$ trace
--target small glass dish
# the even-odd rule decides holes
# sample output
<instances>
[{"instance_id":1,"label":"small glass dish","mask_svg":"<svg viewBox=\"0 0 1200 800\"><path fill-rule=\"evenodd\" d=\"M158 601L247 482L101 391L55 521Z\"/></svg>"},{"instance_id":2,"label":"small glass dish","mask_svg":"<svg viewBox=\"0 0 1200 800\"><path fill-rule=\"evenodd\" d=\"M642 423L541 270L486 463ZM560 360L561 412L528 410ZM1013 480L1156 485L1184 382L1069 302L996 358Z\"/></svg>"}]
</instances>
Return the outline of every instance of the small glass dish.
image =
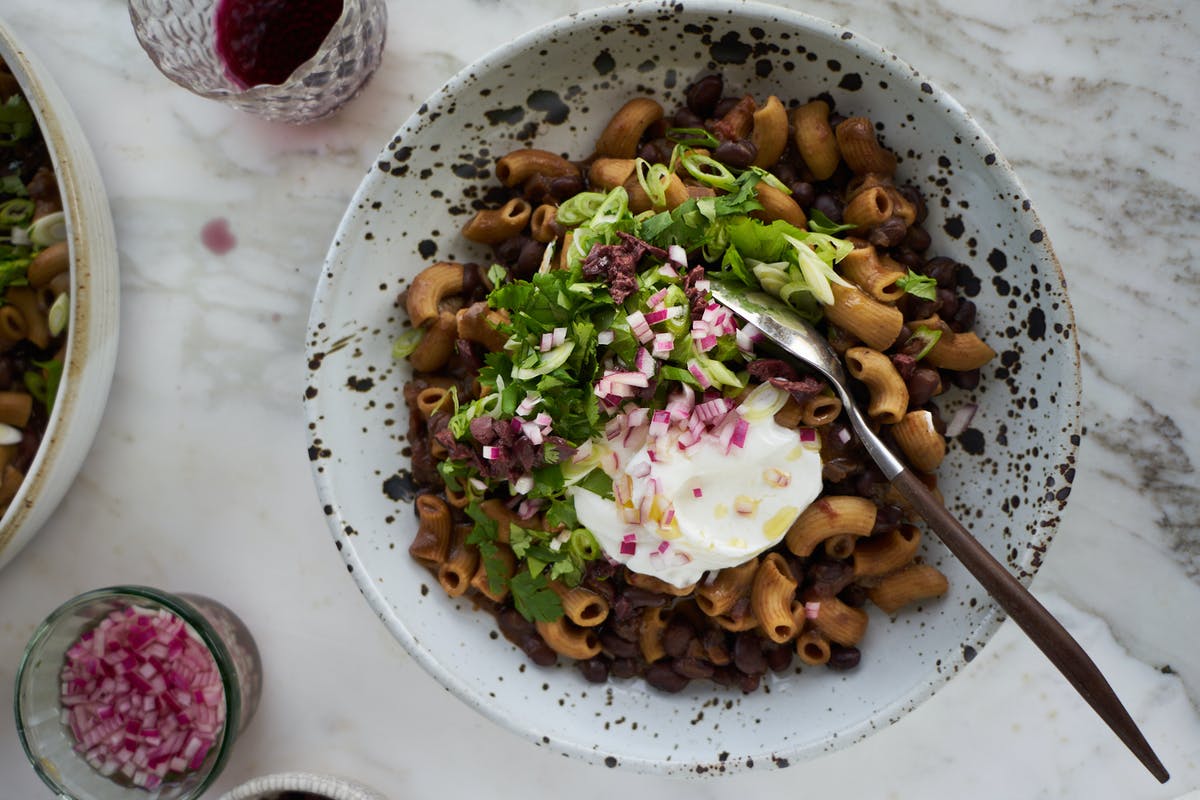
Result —
<instances>
[{"instance_id":1,"label":"small glass dish","mask_svg":"<svg viewBox=\"0 0 1200 800\"><path fill-rule=\"evenodd\" d=\"M83 593L60 606L37 628L25 651L17 671L14 711L19 738L33 767L43 781L61 797L100 800L189 800L200 796L220 774L238 737L255 713L261 693L261 664L257 647L242 621L224 605L203 596L168 593L142 586L117 586ZM173 753L191 764L167 772L153 788L140 788L118 769L108 778L76 748L77 733L67 721L72 716L63 694L75 691L64 677L71 651L79 664L78 646L113 653L120 647L112 642L120 637L133 642L132 626L144 620L163 620L163 647L153 653L154 639L134 656L140 665L155 661L171 687L191 695L199 691L183 682L196 663L183 661L187 655L208 654L216 674L210 686L213 699L204 704L197 695L194 706L171 712L161 709L145 727L163 728L161 736L170 740L165 718L174 717L180 730L193 734L196 721L207 706L222 717L206 752ZM117 708L108 712L125 720L121 728L103 736L111 749L135 751L130 743L149 730L135 730L125 739L125 725L135 725L135 712L120 712L119 701L104 704ZM127 627L119 633L100 627L107 619ZM115 663L110 670L99 665L98 681L114 675ZM133 656L127 648L114 658ZM132 677L131 667L117 676ZM105 634L108 644L94 644ZM167 638L174 636L168 649Z\"/></svg>"},{"instance_id":2,"label":"small glass dish","mask_svg":"<svg viewBox=\"0 0 1200 800\"><path fill-rule=\"evenodd\" d=\"M128 9L138 41L162 74L193 93L272 120L293 123L309 123L330 115L352 98L379 66L386 37L387 7L385 0L344 0L341 13L313 55L293 70L283 82L246 86L234 77L218 52L216 15L222 0L128 0Z\"/></svg>"}]
</instances>

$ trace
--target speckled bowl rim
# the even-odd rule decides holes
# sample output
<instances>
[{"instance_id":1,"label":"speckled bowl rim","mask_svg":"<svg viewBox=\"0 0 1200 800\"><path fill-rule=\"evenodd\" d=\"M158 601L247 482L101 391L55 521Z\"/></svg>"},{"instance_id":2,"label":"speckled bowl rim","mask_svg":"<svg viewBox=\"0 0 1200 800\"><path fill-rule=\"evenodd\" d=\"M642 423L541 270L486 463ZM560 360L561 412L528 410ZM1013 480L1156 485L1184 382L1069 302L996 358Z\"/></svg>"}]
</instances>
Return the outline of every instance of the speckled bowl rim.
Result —
<instances>
[{"instance_id":1,"label":"speckled bowl rim","mask_svg":"<svg viewBox=\"0 0 1200 800\"><path fill-rule=\"evenodd\" d=\"M61 500L80 468L95 437L109 392L116 361L119 317L119 263L112 217L98 167L80 125L50 73L0 18L0 57L5 57L32 107L48 147L62 197L68 233L71 285L68 336L61 384L41 444L19 490L0 520L0 569L27 544Z\"/></svg>"},{"instance_id":2,"label":"speckled bowl rim","mask_svg":"<svg viewBox=\"0 0 1200 800\"><path fill-rule=\"evenodd\" d=\"M906 74L909 85L947 107L964 142L981 156L994 157L991 168L999 171L1008 189L1022 197L1029 197L1012 167L973 116L951 96L889 50L839 24L787 8L746 0L699 0L678 4L663 2L635 2L575 13L542 25L493 50L463 68L425 101L421 108L434 107L444 97L460 91L478 75L503 64L533 43L564 32L583 22L628 23L641 17L665 13L673 6L689 12L768 19L797 28L872 60L889 60ZM536 725L524 724L499 713L485 696L474 691L415 638L372 579L370 571L352 546L342 546L339 537L346 525L331 479L313 463L312 468L319 498L328 509L327 522L342 557L368 604L412 657L447 689L492 721L531 741L595 764L604 764L609 753L581 742L542 738ZM727 763L695 764L622 755L618 764L635 772L691 777L732 774L756 763L780 768L842 749L898 721L930 697L975 656L961 653L949 669L931 670L924 682L867 718L838 731L824 742L797 746L789 750L741 753ZM1072 473L1064 468L1074 462L1082 424L1079 409L1081 393L1079 338L1070 337L1070 380L1064 373L1063 406L1072 408L1070 427L1054 440L1059 446L1051 460L1062 467L1064 485L1069 489ZM365 200L372 184L369 174L358 187L336 232L317 286L308 328L311 333L322 320L321 306L329 294L339 255L336 243L348 239L359 205ZM1066 277L1045 233L1032 243L1041 264L1051 265L1062 294L1062 312L1076 331L1074 312L1067 294ZM976 650L991 639L1006 615L994 603L972 632ZM1044 552L1053 538L1056 526L1044 520L1023 539L1028 548ZM393 139L398 142L422 122L420 110L406 120ZM320 395L305 407L310 428L321 421ZM1016 575L1022 584L1028 586L1040 565L1037 560ZM1031 203L1025 210L1032 228L1045 231ZM1059 501L1058 514L1065 506L1065 496Z\"/></svg>"},{"instance_id":3,"label":"speckled bowl rim","mask_svg":"<svg viewBox=\"0 0 1200 800\"><path fill-rule=\"evenodd\" d=\"M219 800L260 800L269 795L287 791L305 791L326 796L331 800L385 800L384 796L364 785L338 777L305 772L282 772L251 779L220 796Z\"/></svg>"}]
</instances>

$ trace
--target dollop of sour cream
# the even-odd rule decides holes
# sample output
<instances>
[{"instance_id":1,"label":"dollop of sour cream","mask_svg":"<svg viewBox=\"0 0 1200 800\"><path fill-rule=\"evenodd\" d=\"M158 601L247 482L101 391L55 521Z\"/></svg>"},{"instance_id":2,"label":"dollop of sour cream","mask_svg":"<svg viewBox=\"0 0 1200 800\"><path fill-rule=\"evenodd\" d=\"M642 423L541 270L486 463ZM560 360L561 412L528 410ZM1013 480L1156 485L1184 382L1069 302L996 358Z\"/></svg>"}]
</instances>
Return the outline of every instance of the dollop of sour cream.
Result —
<instances>
[{"instance_id":1,"label":"dollop of sour cream","mask_svg":"<svg viewBox=\"0 0 1200 800\"><path fill-rule=\"evenodd\" d=\"M715 429L704 432L697 441L676 425L657 436L649 436L643 427L615 440L593 440L593 455L614 483L612 500L577 486L571 489L578 520L592 532L607 556L636 572L646 574L681 588L697 582L705 572L739 565L778 543L801 512L818 497L822 487L819 442L815 432L781 427L772 416L787 396L766 384L753 405L728 411L746 421L741 447Z\"/></svg>"}]
</instances>

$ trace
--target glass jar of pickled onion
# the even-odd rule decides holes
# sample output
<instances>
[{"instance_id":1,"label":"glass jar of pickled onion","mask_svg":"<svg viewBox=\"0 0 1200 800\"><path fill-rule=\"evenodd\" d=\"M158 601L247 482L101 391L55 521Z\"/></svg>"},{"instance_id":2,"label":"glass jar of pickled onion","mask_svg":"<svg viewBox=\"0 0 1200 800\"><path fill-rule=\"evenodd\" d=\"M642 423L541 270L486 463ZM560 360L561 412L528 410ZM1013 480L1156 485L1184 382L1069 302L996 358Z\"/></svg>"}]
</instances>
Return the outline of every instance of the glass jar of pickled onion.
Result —
<instances>
[{"instance_id":1,"label":"glass jar of pickled onion","mask_svg":"<svg viewBox=\"0 0 1200 800\"><path fill-rule=\"evenodd\" d=\"M254 715L261 693L261 663L257 648L243 622L229 608L205 596L169 593L143 586L119 586L82 593L55 610L36 630L25 651L17 673L14 708L19 738L37 774L60 796L110 800L152 796L160 800L182 800L200 796L222 771L236 740Z\"/></svg>"}]
</instances>

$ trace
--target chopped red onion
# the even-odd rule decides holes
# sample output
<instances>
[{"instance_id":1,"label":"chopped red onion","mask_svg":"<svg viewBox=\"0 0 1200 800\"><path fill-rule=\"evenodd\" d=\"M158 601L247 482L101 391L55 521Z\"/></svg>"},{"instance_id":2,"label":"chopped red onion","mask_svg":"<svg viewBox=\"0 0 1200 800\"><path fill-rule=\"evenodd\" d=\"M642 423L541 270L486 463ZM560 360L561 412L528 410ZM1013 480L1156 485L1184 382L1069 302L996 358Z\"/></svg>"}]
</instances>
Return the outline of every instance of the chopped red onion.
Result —
<instances>
[{"instance_id":1,"label":"chopped red onion","mask_svg":"<svg viewBox=\"0 0 1200 800\"><path fill-rule=\"evenodd\" d=\"M659 274L669 278L678 278L679 276L678 272L673 267L668 264L666 264L658 268Z\"/></svg>"},{"instance_id":2,"label":"chopped red onion","mask_svg":"<svg viewBox=\"0 0 1200 800\"><path fill-rule=\"evenodd\" d=\"M703 493L702 488L698 486L693 488L692 492L694 497L698 498L702 497Z\"/></svg>"},{"instance_id":3,"label":"chopped red onion","mask_svg":"<svg viewBox=\"0 0 1200 800\"><path fill-rule=\"evenodd\" d=\"M817 432L814 428L802 427L798 429L799 438L802 443L813 443L817 441Z\"/></svg>"},{"instance_id":4,"label":"chopped red onion","mask_svg":"<svg viewBox=\"0 0 1200 800\"><path fill-rule=\"evenodd\" d=\"M816 601L811 601L804 604L805 615L806 619L814 620L818 618L821 604Z\"/></svg>"},{"instance_id":5,"label":"chopped red onion","mask_svg":"<svg viewBox=\"0 0 1200 800\"><path fill-rule=\"evenodd\" d=\"M119 771L134 785L147 789L155 789L171 773L182 773L201 768L225 721L224 689L220 672L208 648L189 630L183 620L168 611L129 607L109 614L68 649L61 675L63 720L75 740L75 748L99 773L110 777ZM188 713L181 713L180 705L188 706Z\"/></svg>"},{"instance_id":6,"label":"chopped red onion","mask_svg":"<svg viewBox=\"0 0 1200 800\"><path fill-rule=\"evenodd\" d=\"M494 460L501 457L502 452L502 448L498 446L482 446L482 458L489 460Z\"/></svg>"},{"instance_id":7,"label":"chopped red onion","mask_svg":"<svg viewBox=\"0 0 1200 800\"><path fill-rule=\"evenodd\" d=\"M668 247L668 258L670 262L681 267L687 267L687 256L686 251L681 245L673 244Z\"/></svg>"},{"instance_id":8,"label":"chopped red onion","mask_svg":"<svg viewBox=\"0 0 1200 800\"><path fill-rule=\"evenodd\" d=\"M644 343L650 340L653 336L653 332L644 315L638 310L627 315L627 320L634 335L640 341Z\"/></svg>"},{"instance_id":9,"label":"chopped red onion","mask_svg":"<svg viewBox=\"0 0 1200 800\"><path fill-rule=\"evenodd\" d=\"M632 541L627 540L622 542L620 546L620 553L623 555L627 555L631 556L636 554L637 548L636 539Z\"/></svg>"},{"instance_id":10,"label":"chopped red onion","mask_svg":"<svg viewBox=\"0 0 1200 800\"><path fill-rule=\"evenodd\" d=\"M548 332L543 334L542 333L539 350L543 352L547 352L554 347L553 334Z\"/></svg>"},{"instance_id":11,"label":"chopped red onion","mask_svg":"<svg viewBox=\"0 0 1200 800\"><path fill-rule=\"evenodd\" d=\"M597 343L600 345L607 345L613 342L615 334L613 330L606 330L604 331L600 331L597 335Z\"/></svg>"},{"instance_id":12,"label":"chopped red onion","mask_svg":"<svg viewBox=\"0 0 1200 800\"><path fill-rule=\"evenodd\" d=\"M663 301L669 290L669 286L665 286L654 293L647 299L647 306L653 308L659 303ZM646 320L652 324L649 315L647 315Z\"/></svg>"},{"instance_id":13,"label":"chopped red onion","mask_svg":"<svg viewBox=\"0 0 1200 800\"><path fill-rule=\"evenodd\" d=\"M635 357L635 368L648 378L653 377L656 371L656 366L654 360L649 351L644 347L639 347Z\"/></svg>"},{"instance_id":14,"label":"chopped red onion","mask_svg":"<svg viewBox=\"0 0 1200 800\"><path fill-rule=\"evenodd\" d=\"M567 331L566 327L557 327L553 330L552 337L553 345L558 346L565 343L567 335Z\"/></svg>"},{"instance_id":15,"label":"chopped red onion","mask_svg":"<svg viewBox=\"0 0 1200 800\"><path fill-rule=\"evenodd\" d=\"M687 367L690 373L696 380L699 385L703 388L708 388L712 385L711 381L695 359L690 359L687 363Z\"/></svg>"}]
</instances>

